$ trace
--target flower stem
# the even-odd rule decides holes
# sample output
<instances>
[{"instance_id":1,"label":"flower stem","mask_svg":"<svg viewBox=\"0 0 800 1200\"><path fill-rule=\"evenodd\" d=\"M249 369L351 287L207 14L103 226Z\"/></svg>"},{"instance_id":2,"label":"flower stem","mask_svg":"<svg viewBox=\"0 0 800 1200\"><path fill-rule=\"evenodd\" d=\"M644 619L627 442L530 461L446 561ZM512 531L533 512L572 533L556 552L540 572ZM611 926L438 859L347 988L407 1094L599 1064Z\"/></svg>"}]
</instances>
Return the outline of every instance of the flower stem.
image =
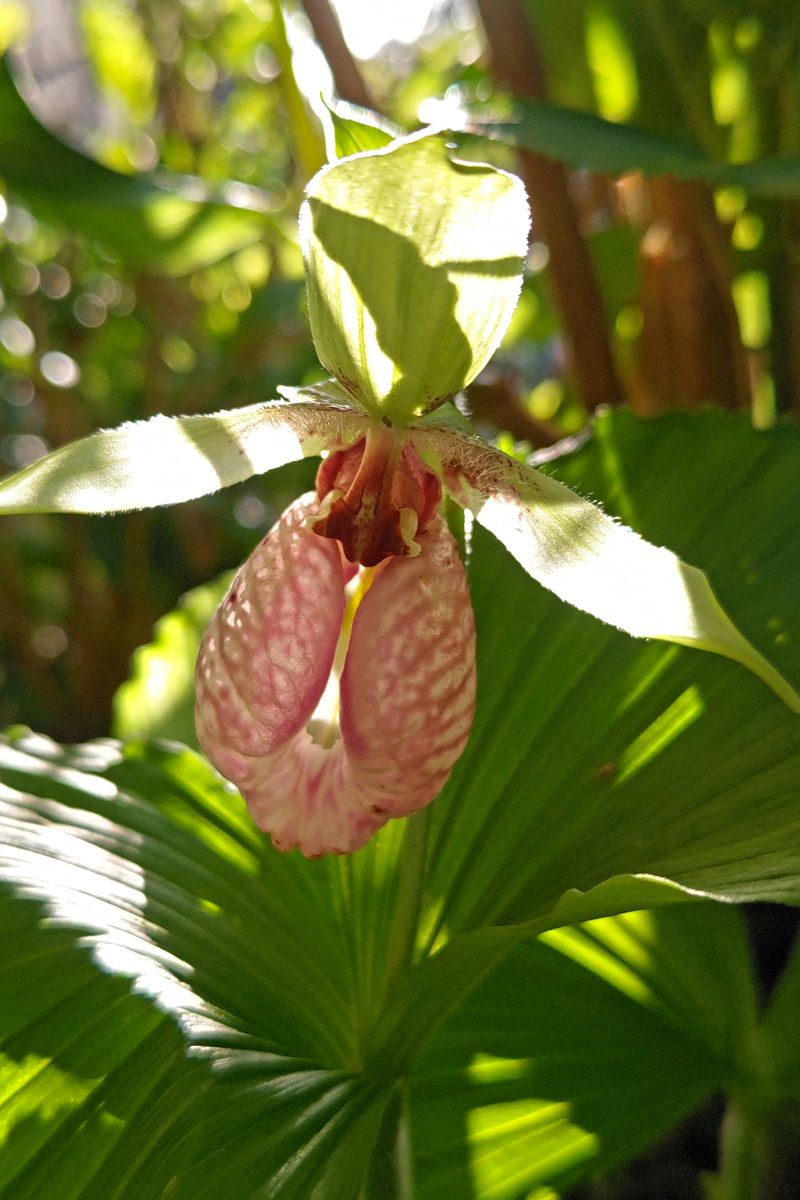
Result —
<instances>
[{"instance_id":1,"label":"flower stem","mask_svg":"<svg viewBox=\"0 0 800 1200\"><path fill-rule=\"evenodd\" d=\"M426 873L425 865L431 808L427 807L406 820L404 839L401 849L393 922L388 942L386 958L385 987L388 991L397 973L410 965L413 960L423 891Z\"/></svg>"},{"instance_id":2,"label":"flower stem","mask_svg":"<svg viewBox=\"0 0 800 1200\"><path fill-rule=\"evenodd\" d=\"M792 1097L755 1100L749 1096L734 1095L730 1098L722 1126L720 1148L720 1168L716 1183L715 1200L796 1200L798 1173L800 1169L800 1116L796 1102Z\"/></svg>"},{"instance_id":3,"label":"flower stem","mask_svg":"<svg viewBox=\"0 0 800 1200\"><path fill-rule=\"evenodd\" d=\"M361 1200L414 1200L414 1182L409 1129L407 1099L405 1085L399 1083L387 1105L379 1130L370 1164L369 1173L361 1194Z\"/></svg>"},{"instance_id":4,"label":"flower stem","mask_svg":"<svg viewBox=\"0 0 800 1200\"><path fill-rule=\"evenodd\" d=\"M344 37L336 15L329 0L301 0L302 6L314 32L315 36L332 72L336 89L341 98L364 107L374 107L374 102L353 56Z\"/></svg>"},{"instance_id":5,"label":"flower stem","mask_svg":"<svg viewBox=\"0 0 800 1200\"><path fill-rule=\"evenodd\" d=\"M389 935L384 963L383 998L379 1011L385 1011L393 985L398 976L411 965L414 959L421 903L426 873L425 869L430 813L429 807L406 819L403 840L399 854L397 890L394 901L394 916ZM358 1200L414 1200L414 1179L408 1113L407 1082L403 1077L397 1079L383 1115L370 1160L368 1175Z\"/></svg>"},{"instance_id":6,"label":"flower stem","mask_svg":"<svg viewBox=\"0 0 800 1200\"><path fill-rule=\"evenodd\" d=\"M767 1154L764 1121L737 1098L731 1098L722 1124L720 1152L719 1193L720 1200L760 1200L764 1197L763 1186Z\"/></svg>"}]
</instances>

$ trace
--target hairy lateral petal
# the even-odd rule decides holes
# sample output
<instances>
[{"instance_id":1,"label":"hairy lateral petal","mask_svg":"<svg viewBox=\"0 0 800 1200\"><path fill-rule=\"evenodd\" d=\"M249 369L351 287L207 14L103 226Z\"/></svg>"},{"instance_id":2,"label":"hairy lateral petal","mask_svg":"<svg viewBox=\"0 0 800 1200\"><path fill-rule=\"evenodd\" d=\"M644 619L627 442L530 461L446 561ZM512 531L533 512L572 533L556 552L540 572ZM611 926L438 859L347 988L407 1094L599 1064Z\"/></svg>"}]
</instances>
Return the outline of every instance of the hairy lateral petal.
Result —
<instances>
[{"instance_id":1,"label":"hairy lateral petal","mask_svg":"<svg viewBox=\"0 0 800 1200\"><path fill-rule=\"evenodd\" d=\"M455 499L475 513L478 521L495 535L531 576L569 603L635 636L661 639L712 651L740 662L767 683L794 711L800 712L800 697L769 662L741 635L720 606L703 571L682 562L669 550L654 546L561 483L514 460L476 439L448 429L431 427L413 437L422 456L440 462L446 485Z\"/></svg>"},{"instance_id":2,"label":"hairy lateral petal","mask_svg":"<svg viewBox=\"0 0 800 1200\"><path fill-rule=\"evenodd\" d=\"M206 495L293 461L353 442L363 433L365 416L352 407L311 396L295 401L278 400L208 415L177 417L158 416L96 433L56 450L0 482L0 513L59 512L86 513L111 513L178 503Z\"/></svg>"},{"instance_id":3,"label":"hairy lateral petal","mask_svg":"<svg viewBox=\"0 0 800 1200\"><path fill-rule=\"evenodd\" d=\"M344 610L344 579L339 545L311 533L305 521L316 508L316 497L310 494L292 505L239 570L205 635L198 659L196 677L198 734L207 754L224 775L238 783L251 771L245 760L273 752L304 728L321 696L331 670Z\"/></svg>"},{"instance_id":4,"label":"hairy lateral petal","mask_svg":"<svg viewBox=\"0 0 800 1200\"><path fill-rule=\"evenodd\" d=\"M419 538L422 553L416 558L391 558L381 567L356 614L341 684L341 732L353 779L363 803L382 815L399 816L415 811L436 798L467 741L475 706L475 629L465 574L454 539L442 518L437 516Z\"/></svg>"}]
</instances>

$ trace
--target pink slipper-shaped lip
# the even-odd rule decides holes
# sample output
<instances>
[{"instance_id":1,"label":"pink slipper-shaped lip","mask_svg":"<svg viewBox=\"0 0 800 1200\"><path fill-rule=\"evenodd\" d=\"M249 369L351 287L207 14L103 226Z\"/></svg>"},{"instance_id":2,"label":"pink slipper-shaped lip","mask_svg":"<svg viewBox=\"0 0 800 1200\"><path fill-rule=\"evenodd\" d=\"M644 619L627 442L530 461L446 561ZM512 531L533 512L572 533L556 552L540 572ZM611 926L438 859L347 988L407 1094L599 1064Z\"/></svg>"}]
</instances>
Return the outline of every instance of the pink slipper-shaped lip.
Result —
<instances>
[{"instance_id":1,"label":"pink slipper-shaped lip","mask_svg":"<svg viewBox=\"0 0 800 1200\"><path fill-rule=\"evenodd\" d=\"M441 516L434 516L416 536L417 556L386 557L373 572L361 568L348 586L353 570L343 559L339 541L313 532L320 501L312 494L293 504L240 569L205 636L197 666L197 728L204 750L220 771L239 786L257 823L270 833L278 849L298 848L308 856L357 850L390 818L407 815L434 800L468 740L475 704L474 624L464 570L453 538Z\"/></svg>"}]
</instances>

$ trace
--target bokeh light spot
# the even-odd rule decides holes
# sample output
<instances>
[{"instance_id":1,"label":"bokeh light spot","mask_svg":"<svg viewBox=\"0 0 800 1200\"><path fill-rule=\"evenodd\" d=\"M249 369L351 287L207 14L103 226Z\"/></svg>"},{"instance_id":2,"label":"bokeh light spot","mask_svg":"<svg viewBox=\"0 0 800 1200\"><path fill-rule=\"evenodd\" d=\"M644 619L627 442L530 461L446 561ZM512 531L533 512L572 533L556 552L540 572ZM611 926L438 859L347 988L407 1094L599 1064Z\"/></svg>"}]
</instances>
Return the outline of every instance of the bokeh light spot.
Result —
<instances>
[{"instance_id":1,"label":"bokeh light spot","mask_svg":"<svg viewBox=\"0 0 800 1200\"><path fill-rule=\"evenodd\" d=\"M21 319L14 317L7 317L0 320L0 344L14 357L23 358L32 354L35 349L35 339L32 330Z\"/></svg>"},{"instance_id":2,"label":"bokeh light spot","mask_svg":"<svg viewBox=\"0 0 800 1200\"><path fill-rule=\"evenodd\" d=\"M61 351L50 351L43 355L40 362L40 369L43 376L53 386L61 388L70 388L76 386L80 379L80 369L74 359Z\"/></svg>"}]
</instances>

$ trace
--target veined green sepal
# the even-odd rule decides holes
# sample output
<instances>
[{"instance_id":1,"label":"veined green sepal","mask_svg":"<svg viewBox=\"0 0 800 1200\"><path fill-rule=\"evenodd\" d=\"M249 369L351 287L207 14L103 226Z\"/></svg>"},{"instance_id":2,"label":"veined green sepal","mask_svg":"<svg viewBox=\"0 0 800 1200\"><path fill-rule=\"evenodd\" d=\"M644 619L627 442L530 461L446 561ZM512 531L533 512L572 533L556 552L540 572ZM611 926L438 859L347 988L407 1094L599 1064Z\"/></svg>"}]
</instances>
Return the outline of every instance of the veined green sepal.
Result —
<instances>
[{"instance_id":1,"label":"veined green sepal","mask_svg":"<svg viewBox=\"0 0 800 1200\"><path fill-rule=\"evenodd\" d=\"M497 347L518 299L530 219L524 188L516 177L488 165L453 161L444 138L426 131L398 140L384 148L357 154L322 169L310 182L300 218L300 239L306 266L310 320L317 353L328 370L373 414L402 425L448 401L478 374Z\"/></svg>"}]
</instances>

